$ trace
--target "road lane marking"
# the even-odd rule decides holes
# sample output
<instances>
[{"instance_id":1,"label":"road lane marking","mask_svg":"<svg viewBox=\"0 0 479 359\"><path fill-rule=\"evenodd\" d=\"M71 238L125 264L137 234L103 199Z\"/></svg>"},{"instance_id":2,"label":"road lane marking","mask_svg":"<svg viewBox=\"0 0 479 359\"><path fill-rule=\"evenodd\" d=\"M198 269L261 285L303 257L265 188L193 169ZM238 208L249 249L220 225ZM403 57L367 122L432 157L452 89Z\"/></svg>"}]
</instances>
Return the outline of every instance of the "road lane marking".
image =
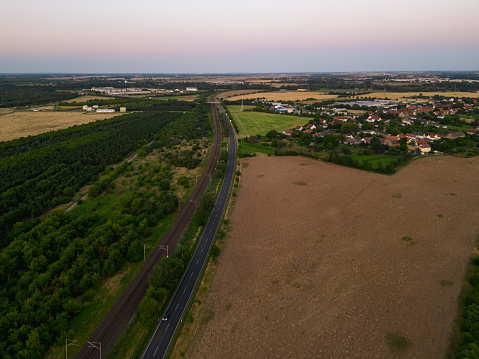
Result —
<instances>
[{"instance_id":1,"label":"road lane marking","mask_svg":"<svg viewBox=\"0 0 479 359\"><path fill-rule=\"evenodd\" d=\"M193 275L193 271L190 276L191 278Z\"/></svg>"},{"instance_id":2,"label":"road lane marking","mask_svg":"<svg viewBox=\"0 0 479 359\"><path fill-rule=\"evenodd\" d=\"M186 290L186 286L184 289L184 293Z\"/></svg>"},{"instance_id":3,"label":"road lane marking","mask_svg":"<svg viewBox=\"0 0 479 359\"><path fill-rule=\"evenodd\" d=\"M156 355L158 348L159 347L157 347L153 355L154 357Z\"/></svg>"},{"instance_id":4,"label":"road lane marking","mask_svg":"<svg viewBox=\"0 0 479 359\"><path fill-rule=\"evenodd\" d=\"M178 303L175 309L175 312L178 308L179 304Z\"/></svg>"},{"instance_id":5,"label":"road lane marking","mask_svg":"<svg viewBox=\"0 0 479 359\"><path fill-rule=\"evenodd\" d=\"M169 326L169 322L165 330L166 331L167 331Z\"/></svg>"}]
</instances>

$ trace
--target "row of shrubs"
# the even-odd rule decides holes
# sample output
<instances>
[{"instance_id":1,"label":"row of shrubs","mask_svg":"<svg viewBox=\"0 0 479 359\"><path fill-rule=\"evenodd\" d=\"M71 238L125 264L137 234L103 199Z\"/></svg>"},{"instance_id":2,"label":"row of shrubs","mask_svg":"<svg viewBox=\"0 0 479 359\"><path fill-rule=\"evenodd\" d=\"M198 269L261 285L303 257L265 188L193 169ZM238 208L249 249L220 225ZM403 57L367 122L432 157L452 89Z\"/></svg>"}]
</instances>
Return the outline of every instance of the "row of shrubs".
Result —
<instances>
[{"instance_id":1,"label":"row of shrubs","mask_svg":"<svg viewBox=\"0 0 479 359\"><path fill-rule=\"evenodd\" d=\"M461 343L456 347L455 358L479 358L479 256L471 260L472 269L468 277L468 281L472 287L472 288L466 298L464 306L462 310L462 321L460 325L461 337Z\"/></svg>"}]
</instances>

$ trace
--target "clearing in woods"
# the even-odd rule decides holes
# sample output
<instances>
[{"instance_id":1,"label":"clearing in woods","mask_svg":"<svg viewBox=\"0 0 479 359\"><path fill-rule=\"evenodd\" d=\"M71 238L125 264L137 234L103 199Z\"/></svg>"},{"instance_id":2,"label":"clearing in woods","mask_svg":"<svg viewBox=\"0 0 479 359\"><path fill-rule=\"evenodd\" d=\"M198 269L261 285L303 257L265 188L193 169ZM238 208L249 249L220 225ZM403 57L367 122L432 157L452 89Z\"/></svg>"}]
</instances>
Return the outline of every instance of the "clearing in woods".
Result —
<instances>
[{"instance_id":1,"label":"clearing in woods","mask_svg":"<svg viewBox=\"0 0 479 359\"><path fill-rule=\"evenodd\" d=\"M240 136L253 136L259 134L264 135L270 131L275 130L279 132L293 128L299 125L303 125L311 119L302 117L290 115L276 114L248 111L241 111L241 105L228 105L227 107L237 124L240 132Z\"/></svg>"},{"instance_id":2,"label":"clearing in woods","mask_svg":"<svg viewBox=\"0 0 479 359\"><path fill-rule=\"evenodd\" d=\"M468 262L479 232L479 158L431 157L413 162L394 176L385 176L298 157L257 157L243 160L241 186L231 219L232 231L227 235L216 273L198 319L201 323L194 342L185 354L186 358L223 358L227 357L252 358L445 358L458 312L458 299Z\"/></svg>"},{"instance_id":3,"label":"clearing in woods","mask_svg":"<svg viewBox=\"0 0 479 359\"><path fill-rule=\"evenodd\" d=\"M0 141L7 141L18 138L63 129L70 127L74 125L79 125L109 118L122 114L118 112L114 113L85 113L80 111L52 112L17 111L0 116Z\"/></svg>"}]
</instances>

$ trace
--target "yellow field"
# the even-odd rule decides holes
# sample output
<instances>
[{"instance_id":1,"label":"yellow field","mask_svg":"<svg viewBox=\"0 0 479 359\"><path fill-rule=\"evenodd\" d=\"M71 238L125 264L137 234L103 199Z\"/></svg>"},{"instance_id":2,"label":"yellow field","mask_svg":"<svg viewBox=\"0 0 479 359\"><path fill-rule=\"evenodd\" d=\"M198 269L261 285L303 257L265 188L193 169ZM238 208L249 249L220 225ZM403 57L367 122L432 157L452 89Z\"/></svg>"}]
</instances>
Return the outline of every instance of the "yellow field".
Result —
<instances>
[{"instance_id":1,"label":"yellow field","mask_svg":"<svg viewBox=\"0 0 479 359\"><path fill-rule=\"evenodd\" d=\"M54 110L55 108L55 106L53 105L49 105L45 106L35 107L35 109L42 110Z\"/></svg>"},{"instance_id":2,"label":"yellow field","mask_svg":"<svg viewBox=\"0 0 479 359\"><path fill-rule=\"evenodd\" d=\"M218 97L222 99L226 99L232 97L240 96L245 95L250 95L256 93L257 93L261 90L230 90L232 91L227 91L220 94Z\"/></svg>"},{"instance_id":3,"label":"yellow field","mask_svg":"<svg viewBox=\"0 0 479 359\"><path fill-rule=\"evenodd\" d=\"M120 113L99 113L67 112L43 112L21 111L11 113L0 116L0 141L6 141L18 138L70 127L74 125L78 125L105 119L120 115Z\"/></svg>"},{"instance_id":4,"label":"yellow field","mask_svg":"<svg viewBox=\"0 0 479 359\"><path fill-rule=\"evenodd\" d=\"M313 91L309 92L287 92L283 93L277 92L266 92L249 95L237 96L232 97L227 100L234 101L244 99L259 98L263 98L267 101L301 101L305 100L309 98L313 98L320 101L325 100L331 99L335 99L339 96L335 95L330 95L323 92L316 92Z\"/></svg>"},{"instance_id":5,"label":"yellow field","mask_svg":"<svg viewBox=\"0 0 479 359\"><path fill-rule=\"evenodd\" d=\"M359 98L370 97L382 98L386 98L394 100L412 100L407 97L418 96L421 94L424 96L432 97L436 95L447 97L462 97L479 98L479 93L465 92L374 92L363 96L359 96Z\"/></svg>"},{"instance_id":6,"label":"yellow field","mask_svg":"<svg viewBox=\"0 0 479 359\"><path fill-rule=\"evenodd\" d=\"M14 109L10 108L0 108L0 115L2 115L10 113L14 111Z\"/></svg>"}]
</instances>

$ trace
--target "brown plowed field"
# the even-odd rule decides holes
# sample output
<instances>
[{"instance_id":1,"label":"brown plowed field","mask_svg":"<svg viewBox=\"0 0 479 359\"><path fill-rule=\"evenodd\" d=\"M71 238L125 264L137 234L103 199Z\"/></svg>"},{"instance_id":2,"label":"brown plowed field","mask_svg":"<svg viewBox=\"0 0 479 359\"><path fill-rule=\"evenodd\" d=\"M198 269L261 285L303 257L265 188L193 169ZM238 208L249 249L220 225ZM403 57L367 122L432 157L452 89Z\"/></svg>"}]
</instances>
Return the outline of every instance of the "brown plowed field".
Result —
<instances>
[{"instance_id":1,"label":"brown plowed field","mask_svg":"<svg viewBox=\"0 0 479 359\"><path fill-rule=\"evenodd\" d=\"M443 358L448 348L458 310L457 302L469 257L474 247L479 231L479 158L432 157L415 161L392 177L365 172L298 157L258 157L246 160L239 195L231 218L232 230L228 235L208 298L204 305L197 338L188 351L188 358ZM387 341L391 337L400 339L393 343Z\"/></svg>"}]
</instances>

